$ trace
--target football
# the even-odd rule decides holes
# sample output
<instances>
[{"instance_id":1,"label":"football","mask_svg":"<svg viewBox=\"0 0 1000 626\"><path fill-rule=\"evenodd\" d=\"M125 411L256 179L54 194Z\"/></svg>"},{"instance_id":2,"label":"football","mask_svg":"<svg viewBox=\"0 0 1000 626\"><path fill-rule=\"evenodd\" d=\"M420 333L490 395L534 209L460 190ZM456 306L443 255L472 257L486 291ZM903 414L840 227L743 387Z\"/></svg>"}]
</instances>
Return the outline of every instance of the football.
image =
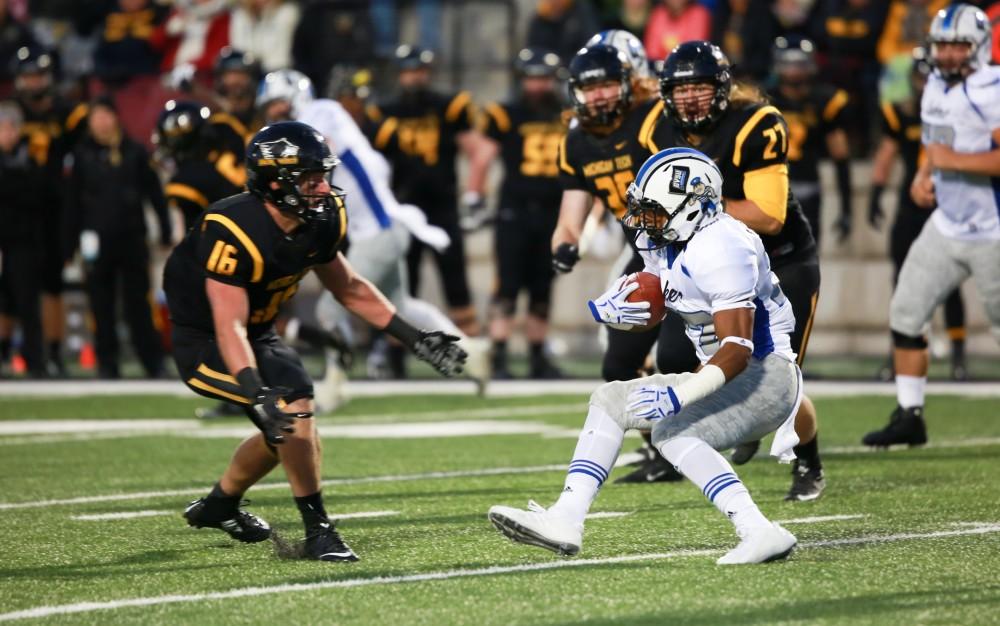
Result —
<instances>
[{"instance_id":1,"label":"football","mask_svg":"<svg viewBox=\"0 0 1000 626\"><path fill-rule=\"evenodd\" d=\"M643 271L632 273L626 283L638 282L639 288L628 295L627 300L631 302L639 302L644 301L649 302L650 317L645 325L634 325L631 330L636 331L642 331L650 328L661 322L665 315L666 309L659 276Z\"/></svg>"}]
</instances>

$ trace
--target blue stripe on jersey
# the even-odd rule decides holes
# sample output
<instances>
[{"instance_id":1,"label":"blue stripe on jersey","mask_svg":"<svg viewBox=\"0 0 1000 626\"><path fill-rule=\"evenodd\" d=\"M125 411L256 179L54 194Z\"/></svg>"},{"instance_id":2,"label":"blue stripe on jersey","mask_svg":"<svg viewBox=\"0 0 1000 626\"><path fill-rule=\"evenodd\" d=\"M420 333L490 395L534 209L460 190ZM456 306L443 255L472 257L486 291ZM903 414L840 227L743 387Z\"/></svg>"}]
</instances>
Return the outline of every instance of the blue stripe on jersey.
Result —
<instances>
[{"instance_id":1,"label":"blue stripe on jersey","mask_svg":"<svg viewBox=\"0 0 1000 626\"><path fill-rule=\"evenodd\" d=\"M364 168L359 160L350 149L339 156L340 160L347 168L356 180L359 186L367 204L371 209L379 224L384 230L391 225L391 221L384 207L378 197Z\"/></svg>"},{"instance_id":2,"label":"blue stripe on jersey","mask_svg":"<svg viewBox=\"0 0 1000 626\"><path fill-rule=\"evenodd\" d=\"M971 98L969 95L967 87L967 84L964 80L962 84L963 88L963 92L973 109L982 120L986 122L986 118L980 109Z\"/></svg>"},{"instance_id":3,"label":"blue stripe on jersey","mask_svg":"<svg viewBox=\"0 0 1000 626\"><path fill-rule=\"evenodd\" d=\"M770 318L768 310L760 298L755 298L754 303L756 307L754 318L753 338L754 350L752 356L760 361L767 355L774 352L774 344L770 326Z\"/></svg>"},{"instance_id":4,"label":"blue stripe on jersey","mask_svg":"<svg viewBox=\"0 0 1000 626\"><path fill-rule=\"evenodd\" d=\"M690 278L691 278L691 275L687 268L682 263L681 268L682 273Z\"/></svg>"}]
</instances>

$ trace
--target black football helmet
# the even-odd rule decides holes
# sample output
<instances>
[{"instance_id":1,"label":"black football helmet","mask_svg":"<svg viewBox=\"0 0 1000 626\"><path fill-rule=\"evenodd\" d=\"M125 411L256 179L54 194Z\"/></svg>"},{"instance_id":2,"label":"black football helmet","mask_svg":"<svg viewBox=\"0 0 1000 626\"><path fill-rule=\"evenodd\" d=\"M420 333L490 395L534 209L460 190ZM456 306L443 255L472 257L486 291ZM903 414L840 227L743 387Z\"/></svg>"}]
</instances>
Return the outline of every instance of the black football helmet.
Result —
<instances>
[{"instance_id":1,"label":"black football helmet","mask_svg":"<svg viewBox=\"0 0 1000 626\"><path fill-rule=\"evenodd\" d=\"M55 86L55 79L57 68L57 58L54 52L44 47L36 45L21 46L16 52L12 60L11 72L15 77L15 88L18 94L29 99L40 99L52 94ZM28 79L24 78L29 75L44 77L29 86Z\"/></svg>"},{"instance_id":2,"label":"black football helmet","mask_svg":"<svg viewBox=\"0 0 1000 626\"><path fill-rule=\"evenodd\" d=\"M322 135L309 125L292 120L269 125L258 131L249 144L246 162L248 191L261 199L272 203L281 211L309 221L327 220L336 215L336 195L342 195L341 190L332 186L332 174L339 161L332 153ZM299 185L304 174L322 172L333 190L325 194L304 194Z\"/></svg>"},{"instance_id":3,"label":"black football helmet","mask_svg":"<svg viewBox=\"0 0 1000 626\"><path fill-rule=\"evenodd\" d=\"M537 47L530 47L520 50L514 62L514 68L517 75L521 77L555 77L558 73L561 65L559 56L553 52Z\"/></svg>"},{"instance_id":4,"label":"black football helmet","mask_svg":"<svg viewBox=\"0 0 1000 626\"><path fill-rule=\"evenodd\" d=\"M230 71L238 71L246 73L251 76L255 82L260 80L262 76L262 69L258 60L250 53L246 52L227 46L220 50L213 67L213 73L217 79L222 73Z\"/></svg>"},{"instance_id":5,"label":"black football helmet","mask_svg":"<svg viewBox=\"0 0 1000 626\"><path fill-rule=\"evenodd\" d=\"M659 79L661 96L665 106L665 115L674 123L687 131L701 131L711 127L722 115L728 107L732 83L731 66L729 60L719 47L707 41L689 41L681 44L674 48L664 63ZM715 92L707 115L699 119L691 120L682 118L673 101L673 89L679 84L707 83L714 86Z\"/></svg>"},{"instance_id":6,"label":"black football helmet","mask_svg":"<svg viewBox=\"0 0 1000 626\"><path fill-rule=\"evenodd\" d=\"M815 74L817 67L815 57L815 47L812 41L803 37L792 35L788 36L780 36L775 39L772 49L773 71L779 75L783 72L789 70L800 70L810 74Z\"/></svg>"},{"instance_id":7,"label":"black football helmet","mask_svg":"<svg viewBox=\"0 0 1000 626\"><path fill-rule=\"evenodd\" d=\"M604 44L594 44L579 51L570 62L568 84L570 101L581 124L585 126L609 126L618 123L629 109L632 96L632 66L622 53L612 46ZM619 95L617 101L610 107L597 110L587 104L584 91L587 86L616 81L619 85Z\"/></svg>"},{"instance_id":8,"label":"black football helmet","mask_svg":"<svg viewBox=\"0 0 1000 626\"><path fill-rule=\"evenodd\" d=\"M413 70L428 67L433 64L435 56L433 51L415 46L403 44L396 48L394 55L394 63L399 71Z\"/></svg>"},{"instance_id":9,"label":"black football helmet","mask_svg":"<svg viewBox=\"0 0 1000 626\"><path fill-rule=\"evenodd\" d=\"M159 115L152 139L158 150L175 159L182 159L196 153L202 144L202 134L206 128L207 122L211 114L208 107L192 101L169 100Z\"/></svg>"}]
</instances>

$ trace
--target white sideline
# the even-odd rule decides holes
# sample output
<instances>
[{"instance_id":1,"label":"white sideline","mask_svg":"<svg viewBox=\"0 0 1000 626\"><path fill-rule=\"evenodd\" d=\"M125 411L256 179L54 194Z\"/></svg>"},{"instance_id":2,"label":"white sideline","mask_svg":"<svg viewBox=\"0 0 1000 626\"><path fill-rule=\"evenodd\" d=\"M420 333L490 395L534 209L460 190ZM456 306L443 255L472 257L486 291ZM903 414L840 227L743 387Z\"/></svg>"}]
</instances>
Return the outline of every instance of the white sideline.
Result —
<instances>
[{"instance_id":1,"label":"white sideline","mask_svg":"<svg viewBox=\"0 0 1000 626\"><path fill-rule=\"evenodd\" d=\"M782 524L809 524L826 522L831 521L841 521L857 519L868 517L864 514L846 514L842 515L816 516L783 520L773 520L777 523Z\"/></svg>"},{"instance_id":2,"label":"white sideline","mask_svg":"<svg viewBox=\"0 0 1000 626\"><path fill-rule=\"evenodd\" d=\"M106 521L130 519L158 516L179 515L178 511L172 510L142 510L144 511L124 512L114 512L94 514L71 515L69 519L79 521ZM373 518L399 515L399 511L366 511L362 512L339 514L331 514L330 517L337 520L361 518Z\"/></svg>"},{"instance_id":3,"label":"white sideline","mask_svg":"<svg viewBox=\"0 0 1000 626\"><path fill-rule=\"evenodd\" d=\"M0 397L31 396L49 397L66 396L120 395L142 395L151 394L193 397L191 391L180 381L131 380L109 381L80 379L63 381L40 381L24 380L0 381ZM383 397L399 395L473 395L477 388L472 380L435 380L379 381L349 381L349 392L352 397ZM570 379L553 381L516 380L512 381L490 381L486 393L486 397L510 397L547 394L591 394L603 381L595 379ZM857 382L816 380L805 383L810 397L838 397L846 395L895 395L895 386L892 382L862 381ZM1000 386L993 382L970 382L958 383L934 381L927 384L927 393L979 397L1000 397Z\"/></svg>"},{"instance_id":4,"label":"white sideline","mask_svg":"<svg viewBox=\"0 0 1000 626\"><path fill-rule=\"evenodd\" d=\"M586 515L586 519L593 519L616 518L628 516L632 514L632 512L623 512L607 511L605 512L600 512L590 513Z\"/></svg>"},{"instance_id":5,"label":"white sideline","mask_svg":"<svg viewBox=\"0 0 1000 626\"><path fill-rule=\"evenodd\" d=\"M531 564L433 572L401 576L361 578L311 583L288 584L265 587L254 587L207 593L143 597L101 602L84 602L73 604L38 607L0 614L0 622L124 608L249 597L302 591L420 582L549 570L596 565L605 565L711 555L723 552L720 548L631 555L603 558L549 561ZM798 547L807 549L959 536L978 535L1000 532L1000 524L991 524L973 528L902 534L865 536L803 543Z\"/></svg>"}]
</instances>

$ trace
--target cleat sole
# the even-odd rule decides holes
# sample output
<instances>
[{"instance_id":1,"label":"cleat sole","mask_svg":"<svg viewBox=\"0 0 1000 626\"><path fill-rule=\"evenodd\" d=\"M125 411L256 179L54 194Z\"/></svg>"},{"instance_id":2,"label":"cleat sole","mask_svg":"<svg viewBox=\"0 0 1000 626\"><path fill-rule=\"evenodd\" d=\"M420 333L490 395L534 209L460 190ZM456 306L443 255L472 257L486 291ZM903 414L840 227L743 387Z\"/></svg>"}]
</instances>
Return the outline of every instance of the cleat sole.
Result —
<instances>
[{"instance_id":1,"label":"cleat sole","mask_svg":"<svg viewBox=\"0 0 1000 626\"><path fill-rule=\"evenodd\" d=\"M558 543L547 540L513 520L501 514L489 512L488 516L493 525L503 534L513 542L538 547L549 550L563 556L575 556L579 551L579 546L565 543Z\"/></svg>"}]
</instances>

